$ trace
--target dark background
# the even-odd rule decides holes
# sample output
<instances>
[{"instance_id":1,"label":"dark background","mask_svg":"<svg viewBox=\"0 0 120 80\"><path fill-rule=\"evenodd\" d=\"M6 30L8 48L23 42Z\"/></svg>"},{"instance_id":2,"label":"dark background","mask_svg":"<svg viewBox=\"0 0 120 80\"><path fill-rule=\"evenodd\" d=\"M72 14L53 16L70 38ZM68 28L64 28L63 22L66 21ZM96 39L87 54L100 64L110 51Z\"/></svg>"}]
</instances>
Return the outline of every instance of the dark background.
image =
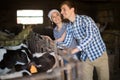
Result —
<instances>
[{"instance_id":1,"label":"dark background","mask_svg":"<svg viewBox=\"0 0 120 80\"><path fill-rule=\"evenodd\" d=\"M42 9L44 12L44 23L39 25L35 25L36 27L34 29L35 31L40 32L41 28L40 30L41 27L46 27L50 26L50 22L47 16L47 15L49 11L50 10L54 8L58 9L59 10L60 10L59 6L62 1L65 1L63 0L1 0L0 3L0 29L7 29L13 32L18 31L19 31L18 29L19 27L17 26L21 26L23 25L18 25L16 22L16 11L19 9ZM76 10L78 10L78 14L82 14L90 16L97 22L101 23L102 24L107 23L107 29L111 29L120 30L120 19L119 21L120 17L120 0L72 0L75 2L78 9Z\"/></svg>"}]
</instances>

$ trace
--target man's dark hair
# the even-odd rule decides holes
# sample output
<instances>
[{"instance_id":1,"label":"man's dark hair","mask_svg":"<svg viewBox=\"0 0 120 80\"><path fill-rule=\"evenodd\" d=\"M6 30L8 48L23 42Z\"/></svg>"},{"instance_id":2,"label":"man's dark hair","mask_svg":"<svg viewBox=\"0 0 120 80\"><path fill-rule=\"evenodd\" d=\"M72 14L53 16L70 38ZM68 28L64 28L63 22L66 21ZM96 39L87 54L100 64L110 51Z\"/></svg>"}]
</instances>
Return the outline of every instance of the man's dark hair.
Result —
<instances>
[{"instance_id":1,"label":"man's dark hair","mask_svg":"<svg viewBox=\"0 0 120 80\"><path fill-rule=\"evenodd\" d=\"M70 8L74 8L75 9L75 13L77 13L77 8L75 4L75 1L69 0L65 0L67 1L62 2L60 6L60 8L64 5L66 5Z\"/></svg>"}]
</instances>

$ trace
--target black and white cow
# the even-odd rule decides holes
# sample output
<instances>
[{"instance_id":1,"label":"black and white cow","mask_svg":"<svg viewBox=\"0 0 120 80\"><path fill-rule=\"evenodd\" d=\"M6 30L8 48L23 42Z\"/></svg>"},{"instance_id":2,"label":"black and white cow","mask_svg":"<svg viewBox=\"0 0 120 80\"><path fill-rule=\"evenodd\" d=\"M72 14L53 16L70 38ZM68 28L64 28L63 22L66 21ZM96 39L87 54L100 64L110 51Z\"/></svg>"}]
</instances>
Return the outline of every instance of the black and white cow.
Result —
<instances>
[{"instance_id":1,"label":"black and white cow","mask_svg":"<svg viewBox=\"0 0 120 80\"><path fill-rule=\"evenodd\" d=\"M30 73L30 67L33 62L34 64L32 65L36 66L38 73L47 72L51 72L53 68L54 69L56 67L57 61L56 56L54 52L49 52L37 53L31 54L31 53L25 44L20 44L22 45L10 47L4 48L0 48L0 75L2 75L4 76L0 76L0 78L3 78L7 79L11 77L11 74L9 74L8 78L2 74L7 74L13 70L14 67L16 72L17 71L18 73L22 73L18 76L20 77L20 75L23 76L23 73L30 75L32 75L32 73ZM14 73L13 76L16 77L18 77L14 75L18 75Z\"/></svg>"},{"instance_id":2,"label":"black and white cow","mask_svg":"<svg viewBox=\"0 0 120 80\"><path fill-rule=\"evenodd\" d=\"M33 56L33 61L35 62L37 69L39 73L46 72L51 72L57 65L57 58L54 52L49 52L51 53L47 52L43 52L45 53L34 53Z\"/></svg>"},{"instance_id":3,"label":"black and white cow","mask_svg":"<svg viewBox=\"0 0 120 80\"><path fill-rule=\"evenodd\" d=\"M20 44L22 45L11 47L6 48L8 49L4 48L0 48L0 75L8 73L12 71L12 69L16 68L14 69L17 71L23 70L27 67L25 66L31 62L31 59L29 58L32 58L32 55L25 44Z\"/></svg>"}]
</instances>

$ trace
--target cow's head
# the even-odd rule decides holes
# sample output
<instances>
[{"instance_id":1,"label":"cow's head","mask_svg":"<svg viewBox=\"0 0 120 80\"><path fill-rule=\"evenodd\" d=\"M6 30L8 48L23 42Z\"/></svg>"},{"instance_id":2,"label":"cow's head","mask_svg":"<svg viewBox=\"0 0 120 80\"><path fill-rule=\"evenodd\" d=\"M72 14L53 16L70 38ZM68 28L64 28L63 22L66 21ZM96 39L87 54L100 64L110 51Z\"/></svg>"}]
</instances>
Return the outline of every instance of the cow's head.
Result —
<instances>
[{"instance_id":1,"label":"cow's head","mask_svg":"<svg viewBox=\"0 0 120 80\"><path fill-rule=\"evenodd\" d=\"M20 49L18 49L19 54L18 52L18 55L16 59L16 62L15 67L18 72L20 70L23 69L21 70L25 69L29 69L30 65L29 65L32 61L32 55L30 51L27 47L23 46L22 45Z\"/></svg>"},{"instance_id":2,"label":"cow's head","mask_svg":"<svg viewBox=\"0 0 120 80\"><path fill-rule=\"evenodd\" d=\"M33 54L33 59L37 68L38 72L41 72L39 73L43 72L47 72L51 69L52 69L56 62L56 60L54 54L53 56L54 52L50 53L45 52L43 53L37 53Z\"/></svg>"}]
</instances>

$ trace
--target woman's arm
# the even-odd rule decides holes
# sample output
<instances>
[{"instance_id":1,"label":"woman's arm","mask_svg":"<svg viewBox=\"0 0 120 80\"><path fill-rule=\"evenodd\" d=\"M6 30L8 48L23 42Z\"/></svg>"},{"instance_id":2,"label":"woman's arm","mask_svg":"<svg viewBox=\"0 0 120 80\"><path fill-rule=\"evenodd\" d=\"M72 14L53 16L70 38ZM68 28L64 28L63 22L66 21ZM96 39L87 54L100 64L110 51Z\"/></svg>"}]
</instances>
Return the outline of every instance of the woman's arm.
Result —
<instances>
[{"instance_id":1,"label":"woman's arm","mask_svg":"<svg viewBox=\"0 0 120 80\"><path fill-rule=\"evenodd\" d=\"M65 38L66 34L66 30L61 37L55 40L55 42L63 42Z\"/></svg>"}]
</instances>

